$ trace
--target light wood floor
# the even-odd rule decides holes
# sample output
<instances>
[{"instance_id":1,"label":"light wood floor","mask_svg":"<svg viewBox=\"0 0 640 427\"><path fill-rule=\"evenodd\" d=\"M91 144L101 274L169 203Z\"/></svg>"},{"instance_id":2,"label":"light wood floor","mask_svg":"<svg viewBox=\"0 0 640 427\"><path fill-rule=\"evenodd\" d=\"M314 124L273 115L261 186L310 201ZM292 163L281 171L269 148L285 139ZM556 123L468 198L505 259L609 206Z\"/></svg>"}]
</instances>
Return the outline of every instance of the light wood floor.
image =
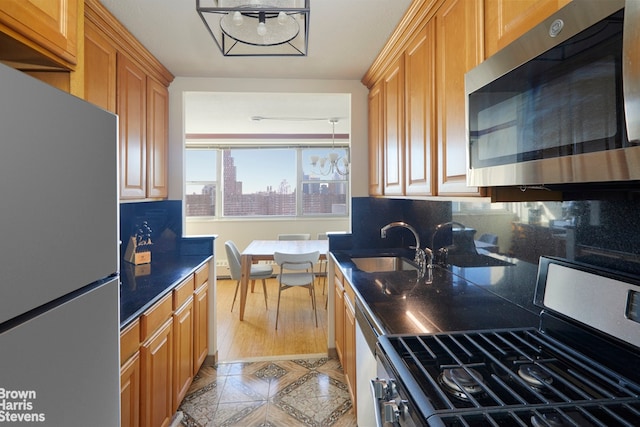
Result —
<instances>
[{"instance_id":1,"label":"light wood floor","mask_svg":"<svg viewBox=\"0 0 640 427\"><path fill-rule=\"evenodd\" d=\"M327 353L327 312L325 308L326 294L322 293L322 278L316 281L316 291L318 323L316 328L308 288L291 288L282 292L278 325L278 330L275 330L276 311L278 294L278 284L276 279L267 279L268 310L265 306L261 281L256 281L254 293L248 292L244 321L239 321L239 294L232 312L230 311L236 282L226 279L217 279L217 312L218 362L228 362L252 359L270 358L276 356L315 355Z\"/></svg>"}]
</instances>

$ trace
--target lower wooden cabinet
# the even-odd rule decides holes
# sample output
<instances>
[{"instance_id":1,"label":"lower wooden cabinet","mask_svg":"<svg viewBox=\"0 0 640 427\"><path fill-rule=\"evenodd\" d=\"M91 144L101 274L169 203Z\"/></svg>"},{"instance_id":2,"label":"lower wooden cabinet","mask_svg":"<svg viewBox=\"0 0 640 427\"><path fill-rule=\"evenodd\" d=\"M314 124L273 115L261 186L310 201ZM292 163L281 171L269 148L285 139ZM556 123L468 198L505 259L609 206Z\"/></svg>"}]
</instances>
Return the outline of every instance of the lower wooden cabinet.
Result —
<instances>
[{"instance_id":1,"label":"lower wooden cabinet","mask_svg":"<svg viewBox=\"0 0 640 427\"><path fill-rule=\"evenodd\" d=\"M343 367L355 411L356 409L357 396L356 363L356 326L354 300L349 296L349 284L345 282L345 296L344 300L345 304L344 315L344 335L345 341Z\"/></svg>"},{"instance_id":2,"label":"lower wooden cabinet","mask_svg":"<svg viewBox=\"0 0 640 427\"><path fill-rule=\"evenodd\" d=\"M344 354L344 347L345 343L344 338L344 321L345 323L344 314L344 287L342 274L336 268L334 279L334 297L335 339L336 351L339 359L343 364Z\"/></svg>"},{"instance_id":3,"label":"lower wooden cabinet","mask_svg":"<svg viewBox=\"0 0 640 427\"><path fill-rule=\"evenodd\" d=\"M140 352L141 356L141 426L164 427L170 424L173 414L172 388L173 368L173 319L169 318L149 340L142 344Z\"/></svg>"},{"instance_id":4,"label":"lower wooden cabinet","mask_svg":"<svg viewBox=\"0 0 640 427\"><path fill-rule=\"evenodd\" d=\"M208 354L208 329L209 265L205 264L187 277L168 294L146 311L137 319L121 331L121 374L121 427L156 427L169 425L181 402L184 398L195 376Z\"/></svg>"},{"instance_id":5,"label":"lower wooden cabinet","mask_svg":"<svg viewBox=\"0 0 640 427\"><path fill-rule=\"evenodd\" d=\"M137 320L128 325L121 333L120 348L120 361L121 365L120 382L121 412L121 427L136 427L140 425L140 355L139 351L140 341L140 322Z\"/></svg>"},{"instance_id":6,"label":"lower wooden cabinet","mask_svg":"<svg viewBox=\"0 0 640 427\"><path fill-rule=\"evenodd\" d=\"M173 397L172 412L176 411L187 392L192 382L194 374L193 362L194 344L194 310L193 297L191 296L173 315L174 337L174 348Z\"/></svg>"},{"instance_id":7,"label":"lower wooden cabinet","mask_svg":"<svg viewBox=\"0 0 640 427\"><path fill-rule=\"evenodd\" d=\"M204 362L208 352L208 336L209 306L208 302L209 298L208 282L206 282L196 290L194 294L194 353L193 374L195 375Z\"/></svg>"},{"instance_id":8,"label":"lower wooden cabinet","mask_svg":"<svg viewBox=\"0 0 640 427\"><path fill-rule=\"evenodd\" d=\"M355 410L356 394L356 342L355 335L356 331L355 308L355 294L349 283L345 281L343 275L337 267L334 270L334 315L336 351L342 366Z\"/></svg>"},{"instance_id":9,"label":"lower wooden cabinet","mask_svg":"<svg viewBox=\"0 0 640 427\"><path fill-rule=\"evenodd\" d=\"M121 427L130 427L139 426L140 416L139 417L140 399L140 360L139 353L137 352L121 367L120 384L121 408Z\"/></svg>"}]
</instances>

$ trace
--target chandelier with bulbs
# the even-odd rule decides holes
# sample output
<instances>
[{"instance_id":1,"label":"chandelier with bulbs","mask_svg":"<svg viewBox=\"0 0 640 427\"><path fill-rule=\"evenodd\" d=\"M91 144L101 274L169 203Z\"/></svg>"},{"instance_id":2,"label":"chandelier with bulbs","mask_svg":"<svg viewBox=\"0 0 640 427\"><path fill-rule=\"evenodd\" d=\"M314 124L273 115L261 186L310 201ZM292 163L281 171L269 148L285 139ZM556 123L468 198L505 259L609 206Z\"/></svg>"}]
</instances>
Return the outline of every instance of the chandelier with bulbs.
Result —
<instances>
[{"instance_id":1,"label":"chandelier with bulbs","mask_svg":"<svg viewBox=\"0 0 640 427\"><path fill-rule=\"evenodd\" d=\"M224 56L306 56L308 44L309 18L309 0L196 0L196 9L207 29Z\"/></svg>"},{"instance_id":2,"label":"chandelier with bulbs","mask_svg":"<svg viewBox=\"0 0 640 427\"><path fill-rule=\"evenodd\" d=\"M345 176L349 174L349 160L346 155L342 157L335 151L335 125L339 120L336 118L330 118L329 121L332 125L332 148L327 157L322 157L315 155L310 156L311 165L313 173L325 176L339 174L337 175Z\"/></svg>"}]
</instances>

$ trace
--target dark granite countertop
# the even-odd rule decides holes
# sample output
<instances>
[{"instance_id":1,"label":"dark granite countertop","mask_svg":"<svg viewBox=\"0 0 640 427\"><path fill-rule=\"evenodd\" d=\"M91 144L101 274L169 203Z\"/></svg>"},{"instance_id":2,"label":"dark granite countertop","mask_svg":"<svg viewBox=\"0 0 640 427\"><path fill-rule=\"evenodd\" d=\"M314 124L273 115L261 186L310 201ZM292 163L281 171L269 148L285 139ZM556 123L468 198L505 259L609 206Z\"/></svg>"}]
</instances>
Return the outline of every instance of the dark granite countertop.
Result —
<instances>
[{"instance_id":1,"label":"dark granite countertop","mask_svg":"<svg viewBox=\"0 0 640 427\"><path fill-rule=\"evenodd\" d=\"M513 265L506 267L442 268L437 266L433 270L433 281L427 285L424 279L418 280L416 271L398 271L369 273L359 270L351 260L353 256L366 256L381 255L380 250L345 250L332 252L346 278L353 286L363 304L367 316L376 326L380 334L405 334L538 326L538 309L532 304L536 270L531 271L531 266L513 259ZM395 254L412 259L411 251L383 252L388 255Z\"/></svg>"},{"instance_id":2,"label":"dark granite countertop","mask_svg":"<svg viewBox=\"0 0 640 427\"><path fill-rule=\"evenodd\" d=\"M138 317L146 310L168 293L181 281L204 263L210 260L212 255L193 254L187 255L171 254L153 254L152 260L150 264L136 266L132 264L122 261L121 266L120 311L120 325L122 329Z\"/></svg>"}]
</instances>

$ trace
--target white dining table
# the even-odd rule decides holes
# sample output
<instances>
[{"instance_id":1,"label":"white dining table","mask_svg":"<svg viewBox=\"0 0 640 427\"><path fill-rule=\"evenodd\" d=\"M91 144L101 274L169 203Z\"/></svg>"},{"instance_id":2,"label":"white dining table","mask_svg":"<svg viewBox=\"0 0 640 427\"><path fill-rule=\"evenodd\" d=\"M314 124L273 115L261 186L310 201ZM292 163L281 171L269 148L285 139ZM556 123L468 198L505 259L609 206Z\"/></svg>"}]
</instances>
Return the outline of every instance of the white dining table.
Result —
<instances>
[{"instance_id":1,"label":"white dining table","mask_svg":"<svg viewBox=\"0 0 640 427\"><path fill-rule=\"evenodd\" d=\"M243 321L244 317L251 265L251 264L262 260L274 260L274 252L291 253L304 253L318 251L320 254L320 259L326 259L329 248L328 240L254 240L247 246L241 254L241 270L240 293L240 308L239 319Z\"/></svg>"}]
</instances>

